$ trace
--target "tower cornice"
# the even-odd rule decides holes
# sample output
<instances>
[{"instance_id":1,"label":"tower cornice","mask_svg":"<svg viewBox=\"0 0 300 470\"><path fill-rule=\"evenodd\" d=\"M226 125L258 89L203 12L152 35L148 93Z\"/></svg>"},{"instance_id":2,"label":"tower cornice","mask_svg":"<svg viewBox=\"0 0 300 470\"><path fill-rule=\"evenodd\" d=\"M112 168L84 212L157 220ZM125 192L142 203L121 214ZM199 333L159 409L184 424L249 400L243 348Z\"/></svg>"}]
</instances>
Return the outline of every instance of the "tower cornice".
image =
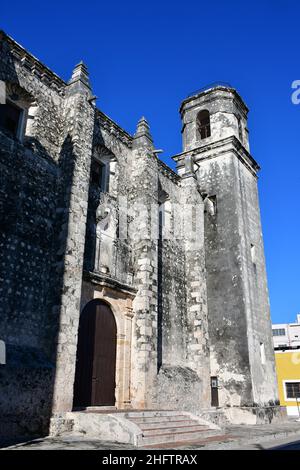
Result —
<instances>
[{"instance_id":1,"label":"tower cornice","mask_svg":"<svg viewBox=\"0 0 300 470\"><path fill-rule=\"evenodd\" d=\"M185 165L185 160L188 155L192 156L195 163L210 159L216 158L227 153L233 153L249 170L256 178L260 167L256 161L235 136L232 136L222 139L204 146L200 146L175 155L171 158L177 163L177 170Z\"/></svg>"},{"instance_id":2,"label":"tower cornice","mask_svg":"<svg viewBox=\"0 0 300 470\"><path fill-rule=\"evenodd\" d=\"M228 97L227 98L225 92L233 95L234 99L238 104L243 111L245 115L250 111L239 94L236 89L232 88L233 87L218 85L220 86L216 86L203 89L191 96L189 96L182 101L179 111L182 116L183 112L196 106L203 103L208 102L214 101L216 99L220 99L214 96L216 92L224 92L223 99L232 99Z\"/></svg>"}]
</instances>

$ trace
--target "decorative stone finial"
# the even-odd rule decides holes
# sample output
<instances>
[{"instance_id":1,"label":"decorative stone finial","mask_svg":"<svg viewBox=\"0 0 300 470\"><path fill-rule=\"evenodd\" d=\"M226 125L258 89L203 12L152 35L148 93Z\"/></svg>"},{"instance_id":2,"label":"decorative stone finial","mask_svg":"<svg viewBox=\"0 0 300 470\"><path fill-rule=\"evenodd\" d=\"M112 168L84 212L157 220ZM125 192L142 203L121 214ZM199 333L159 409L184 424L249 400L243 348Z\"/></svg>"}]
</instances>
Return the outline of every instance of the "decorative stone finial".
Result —
<instances>
[{"instance_id":1,"label":"decorative stone finial","mask_svg":"<svg viewBox=\"0 0 300 470\"><path fill-rule=\"evenodd\" d=\"M79 81L89 88L91 88L89 80L89 75L88 70L86 66L83 62L84 61L80 61L80 63L75 66L73 70L71 80L70 78L69 84L72 84Z\"/></svg>"},{"instance_id":2,"label":"decorative stone finial","mask_svg":"<svg viewBox=\"0 0 300 470\"><path fill-rule=\"evenodd\" d=\"M153 148L153 140L150 132L150 128L148 123L144 116L138 121L136 132L134 136L134 145L135 147L146 146Z\"/></svg>"}]
</instances>

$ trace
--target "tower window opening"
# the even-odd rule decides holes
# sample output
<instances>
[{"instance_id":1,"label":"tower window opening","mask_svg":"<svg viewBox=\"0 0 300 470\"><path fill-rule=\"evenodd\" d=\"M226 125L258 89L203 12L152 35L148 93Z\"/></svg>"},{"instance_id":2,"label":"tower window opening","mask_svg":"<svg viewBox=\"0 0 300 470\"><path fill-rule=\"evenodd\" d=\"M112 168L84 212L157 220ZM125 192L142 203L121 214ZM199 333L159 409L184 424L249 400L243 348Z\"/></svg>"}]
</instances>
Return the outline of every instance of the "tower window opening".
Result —
<instances>
[{"instance_id":1,"label":"tower window opening","mask_svg":"<svg viewBox=\"0 0 300 470\"><path fill-rule=\"evenodd\" d=\"M203 110L198 114L197 123L198 133L200 137L201 141L202 140L211 136L210 117L209 111L207 110Z\"/></svg>"},{"instance_id":2,"label":"tower window opening","mask_svg":"<svg viewBox=\"0 0 300 470\"><path fill-rule=\"evenodd\" d=\"M254 244L251 244L251 259L253 264L256 264L256 248Z\"/></svg>"},{"instance_id":3,"label":"tower window opening","mask_svg":"<svg viewBox=\"0 0 300 470\"><path fill-rule=\"evenodd\" d=\"M165 223L165 208L163 203L162 202L159 206L159 231L158 236L159 234L159 240L162 240L163 236L164 227Z\"/></svg>"},{"instance_id":4,"label":"tower window opening","mask_svg":"<svg viewBox=\"0 0 300 470\"><path fill-rule=\"evenodd\" d=\"M238 119L238 128L239 138L242 143L243 143L243 132L241 119L240 117L236 118Z\"/></svg>"}]
</instances>

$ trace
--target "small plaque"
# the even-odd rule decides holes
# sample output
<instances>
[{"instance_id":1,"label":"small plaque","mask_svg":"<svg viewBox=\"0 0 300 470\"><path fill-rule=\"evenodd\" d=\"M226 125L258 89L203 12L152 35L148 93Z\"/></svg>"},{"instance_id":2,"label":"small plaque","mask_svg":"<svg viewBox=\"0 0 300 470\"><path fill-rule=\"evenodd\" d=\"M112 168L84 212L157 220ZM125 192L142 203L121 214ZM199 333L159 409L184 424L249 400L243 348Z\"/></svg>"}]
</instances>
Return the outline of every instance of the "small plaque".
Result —
<instances>
[{"instance_id":1,"label":"small plaque","mask_svg":"<svg viewBox=\"0 0 300 470\"><path fill-rule=\"evenodd\" d=\"M5 365L6 363L6 349L5 342L2 340L0 340L0 363L1 365Z\"/></svg>"},{"instance_id":2,"label":"small plaque","mask_svg":"<svg viewBox=\"0 0 300 470\"><path fill-rule=\"evenodd\" d=\"M6 89L5 82L1 80L0 81L0 104L5 104L6 102Z\"/></svg>"}]
</instances>

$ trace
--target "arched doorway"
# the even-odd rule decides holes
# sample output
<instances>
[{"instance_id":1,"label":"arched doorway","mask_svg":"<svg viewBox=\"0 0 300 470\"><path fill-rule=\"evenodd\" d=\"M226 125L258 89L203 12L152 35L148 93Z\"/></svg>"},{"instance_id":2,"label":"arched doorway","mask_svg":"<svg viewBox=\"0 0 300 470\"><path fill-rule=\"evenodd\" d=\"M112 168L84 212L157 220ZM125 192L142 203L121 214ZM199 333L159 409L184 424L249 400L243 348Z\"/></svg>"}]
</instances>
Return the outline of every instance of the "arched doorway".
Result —
<instances>
[{"instance_id":1,"label":"arched doorway","mask_svg":"<svg viewBox=\"0 0 300 470\"><path fill-rule=\"evenodd\" d=\"M105 302L97 300L92 300L86 305L81 314L79 326L74 393L74 407L99 406L115 406L115 395L116 347L117 329L114 316L110 308Z\"/></svg>"}]
</instances>

